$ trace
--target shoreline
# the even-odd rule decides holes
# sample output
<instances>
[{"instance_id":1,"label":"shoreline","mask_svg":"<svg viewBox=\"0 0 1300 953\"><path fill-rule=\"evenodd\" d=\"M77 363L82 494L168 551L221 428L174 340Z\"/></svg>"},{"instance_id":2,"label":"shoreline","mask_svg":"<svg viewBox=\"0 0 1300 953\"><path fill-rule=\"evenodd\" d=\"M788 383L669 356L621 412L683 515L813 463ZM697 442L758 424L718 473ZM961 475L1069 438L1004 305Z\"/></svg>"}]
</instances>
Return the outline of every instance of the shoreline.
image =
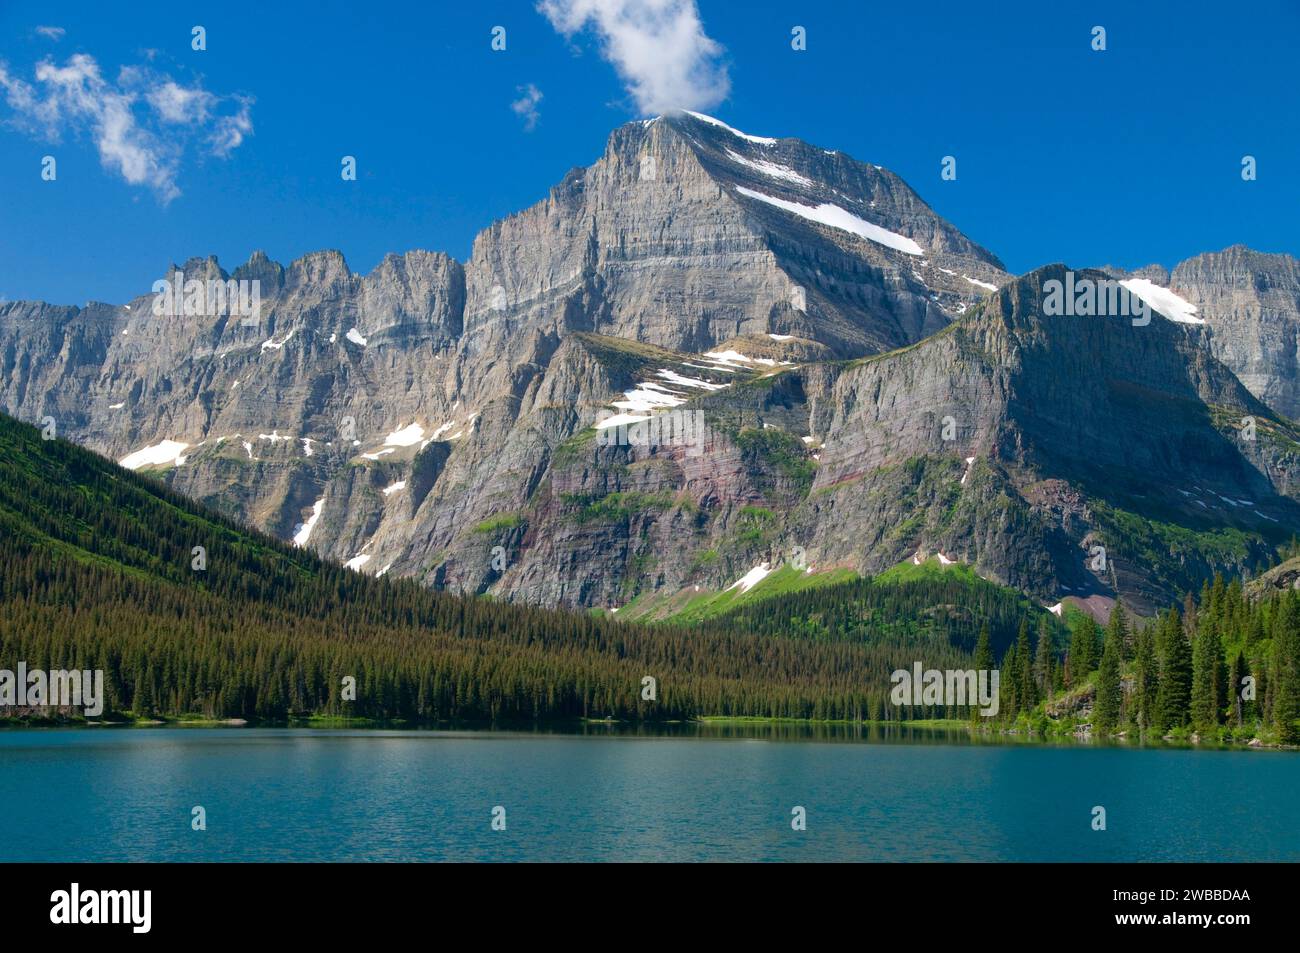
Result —
<instances>
[{"instance_id":1,"label":"shoreline","mask_svg":"<svg viewBox=\"0 0 1300 953\"><path fill-rule=\"evenodd\" d=\"M971 743L1012 746L1116 748L1220 751L1243 750L1300 750L1300 746L1293 746L1252 738L1247 740L1201 739L1194 735L1152 738L1123 732L1111 735L1072 732L1042 732L1021 727L984 728L965 719L867 720L862 721L751 716L701 716L697 718L637 722L608 718L570 718L523 722L458 721L414 722L403 720L382 721L374 718L314 717L271 721L261 721L239 718L143 718L116 720L64 718L0 718L0 731L94 728L121 730L148 728L178 730L193 728L220 729L286 729L321 731L346 730L405 731L468 731L582 735L593 729L609 728L611 734L707 738L730 729L783 729L788 740L854 740L867 733L881 737L915 731L936 738L946 735L966 737ZM804 731L818 737L798 738Z\"/></svg>"}]
</instances>

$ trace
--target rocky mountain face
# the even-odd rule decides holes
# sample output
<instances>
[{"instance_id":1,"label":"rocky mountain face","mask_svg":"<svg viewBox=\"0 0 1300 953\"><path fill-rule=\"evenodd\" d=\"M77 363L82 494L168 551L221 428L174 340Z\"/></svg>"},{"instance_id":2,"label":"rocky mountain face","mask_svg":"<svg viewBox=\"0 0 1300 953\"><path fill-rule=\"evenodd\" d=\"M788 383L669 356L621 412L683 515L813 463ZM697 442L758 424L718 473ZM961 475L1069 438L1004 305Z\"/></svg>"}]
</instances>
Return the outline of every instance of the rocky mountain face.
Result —
<instances>
[{"instance_id":1,"label":"rocky mountain face","mask_svg":"<svg viewBox=\"0 0 1300 953\"><path fill-rule=\"evenodd\" d=\"M591 167L574 171L542 203L494 224L478 237L465 265L437 253L392 254L369 274L355 275L336 251L312 254L283 267L258 254L228 275L213 258L187 261L184 282L225 283L258 280L256 315L219 309L157 315L158 294L85 309L24 302L0 305L0 410L34 423L50 417L61 434L139 469L151 470L190 497L363 571L417 577L424 584L551 605L617 608L757 578L780 562L873 573L917 554L965 560L987 576L1051 601L1122 593L1140 607L1173 597L1210 571L1246 568L1263 559L1299 524L1294 473L1300 437L1232 373L1251 331L1241 330L1236 351L1207 346L1204 328L1158 317L1145 328L1106 318L1042 318L1043 284L1059 266L1012 281L992 255L945 222L893 173L792 139L762 139L691 113L623 125ZM1173 274L1173 286L1209 314L1213 342L1221 308L1236 307L1243 330L1281 313L1285 295L1249 293L1209 266Z\"/></svg>"},{"instance_id":2,"label":"rocky mountain face","mask_svg":"<svg viewBox=\"0 0 1300 953\"><path fill-rule=\"evenodd\" d=\"M492 541L533 555L506 570L499 584L542 600L566 598L566 587L581 579L584 603L620 605L633 597L724 585L760 568L798 559L817 572L839 566L870 574L914 557L970 562L985 577L1024 589L1049 602L1121 594L1143 610L1168 601L1210 572L1246 569L1268 556L1277 541L1299 523L1295 429L1261 404L1201 345L1196 331L1158 316L1145 328L1120 318L1042 317L1043 282L1065 274L1056 265L1009 284L958 322L914 347L845 364L806 364L749 379L696 399L710 423L709 443L697 458L677 447L602 447L595 434L571 442L512 526L487 532ZM1240 420L1255 421L1253 439L1242 439ZM584 573L596 553L598 571Z\"/></svg>"},{"instance_id":3,"label":"rocky mountain face","mask_svg":"<svg viewBox=\"0 0 1300 953\"><path fill-rule=\"evenodd\" d=\"M1261 253L1239 245L1214 253L1204 253L1179 263L1171 273L1158 265L1123 274L1133 278L1145 278L1176 293L1197 309L1197 314L1206 321L1205 330L1211 351L1231 369L1252 393L1275 410L1293 419L1300 418L1300 261L1290 255Z\"/></svg>"}]
</instances>

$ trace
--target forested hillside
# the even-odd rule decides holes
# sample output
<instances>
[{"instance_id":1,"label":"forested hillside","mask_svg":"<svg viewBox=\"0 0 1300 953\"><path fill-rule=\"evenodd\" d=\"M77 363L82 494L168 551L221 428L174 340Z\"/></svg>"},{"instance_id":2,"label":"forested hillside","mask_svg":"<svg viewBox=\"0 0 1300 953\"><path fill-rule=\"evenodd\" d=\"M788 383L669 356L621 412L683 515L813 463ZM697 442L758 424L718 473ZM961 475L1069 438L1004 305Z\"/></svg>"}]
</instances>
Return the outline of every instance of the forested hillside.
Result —
<instances>
[{"instance_id":1,"label":"forested hillside","mask_svg":"<svg viewBox=\"0 0 1300 953\"><path fill-rule=\"evenodd\" d=\"M1248 598L1240 581L1217 578L1204 586L1198 599L1189 596L1181 608L1171 607L1150 624L1134 626L1119 606L1104 631L1085 616L1076 621L1065 667L1054 672L1040 663L1027 681L1011 676L1010 684L1022 686L1018 697L1004 698L1004 713L1007 718L1026 717L1044 729L1049 716L1068 728L1086 720L1093 731L1108 734L1139 734L1145 737L1209 740L1259 740L1300 744L1300 595L1293 589L1262 591L1257 599ZM1004 661L1003 686L1009 684Z\"/></svg>"},{"instance_id":2,"label":"forested hillside","mask_svg":"<svg viewBox=\"0 0 1300 953\"><path fill-rule=\"evenodd\" d=\"M413 582L360 575L220 518L160 484L63 441L45 441L34 428L0 416L0 667L104 669L110 711L144 716L188 714L270 720L317 714L417 721L567 718L672 719L712 714L839 719L931 717L935 712L888 706L889 672L919 659L936 666L967 664L975 616L943 609L955 600L950 579L912 579L896 592L863 592L856 583L796 597L778 609L801 620L786 635L771 614L716 619L695 627L635 624L433 592ZM1016 602L988 605L999 632L1011 624ZM356 701L344 701L341 688L346 676L356 678ZM657 699L642 699L643 677L656 679Z\"/></svg>"},{"instance_id":3,"label":"forested hillside","mask_svg":"<svg viewBox=\"0 0 1300 953\"><path fill-rule=\"evenodd\" d=\"M109 710L113 715L238 717L266 721L325 715L423 723L601 718L660 721L713 715L895 721L970 714L968 709L891 705L889 674L920 659L927 668L1001 668L1001 712L990 726L1069 731L1085 723L1096 733L1295 742L1300 738L1300 598L1292 588L1254 587L1256 598L1220 578L1150 624L1138 624L1119 607L1105 629L1078 613L1067 626L1015 592L979 579L967 567L903 566L884 575L751 599L696 623L643 624L440 593L414 583L358 574L213 515L166 487L66 442L42 440L38 430L0 415L0 668L103 669ZM642 698L644 677L655 678L655 699ZM344 700L343 683L356 678L356 700Z\"/></svg>"}]
</instances>

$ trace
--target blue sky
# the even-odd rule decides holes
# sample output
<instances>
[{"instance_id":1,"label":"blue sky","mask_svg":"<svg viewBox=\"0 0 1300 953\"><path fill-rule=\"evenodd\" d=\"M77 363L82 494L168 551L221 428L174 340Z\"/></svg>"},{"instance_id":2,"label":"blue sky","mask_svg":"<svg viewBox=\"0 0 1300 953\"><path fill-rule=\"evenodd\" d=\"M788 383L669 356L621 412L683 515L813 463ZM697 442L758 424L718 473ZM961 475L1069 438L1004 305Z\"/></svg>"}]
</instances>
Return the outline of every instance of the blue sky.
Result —
<instances>
[{"instance_id":1,"label":"blue sky","mask_svg":"<svg viewBox=\"0 0 1300 953\"><path fill-rule=\"evenodd\" d=\"M320 248L340 248L355 271L368 271L386 252L425 247L465 259L477 230L542 198L569 168L595 161L611 128L644 113L590 27L567 38L530 2L212 4L137 0L129 5L11 2L0 5L0 60L9 83L0 96L0 297L74 303L123 300L146 291L169 262L215 253L229 269L260 247L282 263ZM1300 140L1294 71L1300 12L1296 2L1039 2L899 4L698 0L703 32L719 49L701 56L702 87L724 75L729 93L706 111L751 134L798 137L886 166L905 178L937 211L1019 273L1052 260L1076 265L1165 263L1236 243L1300 255ZM93 59L110 97L128 97L164 167L115 150L104 165L92 122L63 111L54 145L47 115L13 104L24 88L40 97L39 62L64 70L77 53ZM205 96L201 119L163 123L145 104L167 84ZM534 128L510 106L531 83L541 94ZM940 161L947 154L958 158L956 182L940 181ZM339 178L344 154L358 158L357 181ZM1107 51L1089 48L1093 25L1107 28ZM1256 156L1258 181L1241 180L1241 159ZM794 25L807 29L807 51L789 48ZM207 50L191 50L191 27L206 28ZM642 49L637 69L653 71L663 58ZM45 154L57 158L56 181L40 178ZM490 49L495 25L506 27L506 51ZM559 3L630 3L634 0L554 0Z\"/></svg>"}]
</instances>

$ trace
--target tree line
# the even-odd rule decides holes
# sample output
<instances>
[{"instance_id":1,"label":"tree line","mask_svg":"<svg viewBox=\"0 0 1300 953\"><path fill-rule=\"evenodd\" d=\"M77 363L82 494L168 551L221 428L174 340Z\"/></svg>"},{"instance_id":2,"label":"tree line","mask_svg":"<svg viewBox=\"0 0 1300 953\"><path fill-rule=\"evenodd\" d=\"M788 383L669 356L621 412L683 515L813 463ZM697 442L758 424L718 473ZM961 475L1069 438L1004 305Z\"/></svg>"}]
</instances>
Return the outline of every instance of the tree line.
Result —
<instances>
[{"instance_id":1,"label":"tree line","mask_svg":"<svg viewBox=\"0 0 1300 953\"><path fill-rule=\"evenodd\" d=\"M1104 629L1085 614L1076 615L1059 665L1049 639L1041 635L1031 650L1027 627L1002 659L1002 720L1058 718L1091 702L1089 725L1099 733L1135 732L1144 735L1228 739L1263 738L1291 745L1300 741L1300 592L1279 589L1250 598L1239 578L1228 582L1218 574L1195 596L1189 593L1181 606L1171 606L1146 623L1131 619L1121 602L1116 604Z\"/></svg>"}]
</instances>

